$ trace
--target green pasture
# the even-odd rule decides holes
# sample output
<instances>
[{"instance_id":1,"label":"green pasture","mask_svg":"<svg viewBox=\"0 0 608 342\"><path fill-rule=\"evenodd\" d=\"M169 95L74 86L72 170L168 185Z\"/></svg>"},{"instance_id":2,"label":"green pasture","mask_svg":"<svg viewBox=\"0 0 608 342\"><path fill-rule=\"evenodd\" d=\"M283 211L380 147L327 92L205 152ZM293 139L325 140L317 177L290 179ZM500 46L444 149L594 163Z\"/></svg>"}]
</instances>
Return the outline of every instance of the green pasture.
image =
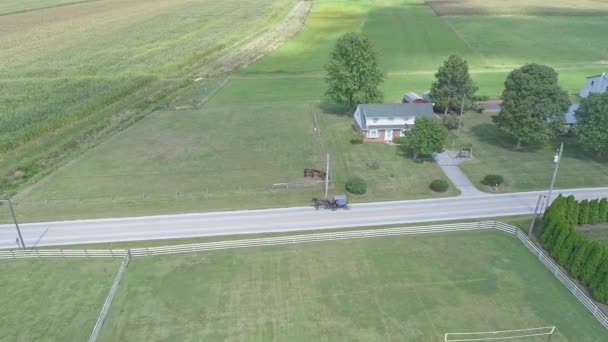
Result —
<instances>
[{"instance_id":1,"label":"green pasture","mask_svg":"<svg viewBox=\"0 0 608 342\"><path fill-rule=\"evenodd\" d=\"M97 0L26 0L12 1L8 1L4 1L0 3L0 15L6 15L16 13L29 11L49 8L62 6L79 3L93 1Z\"/></svg>"},{"instance_id":2,"label":"green pasture","mask_svg":"<svg viewBox=\"0 0 608 342\"><path fill-rule=\"evenodd\" d=\"M608 246L608 229L606 229L605 224L604 226L589 230L579 230L579 231L585 238L596 241L601 244L605 246Z\"/></svg>"},{"instance_id":3,"label":"green pasture","mask_svg":"<svg viewBox=\"0 0 608 342\"><path fill-rule=\"evenodd\" d=\"M505 176L505 184L501 191L523 191L548 189L554 169L553 162L553 157L558 146L554 145L542 146L526 146L521 150L515 150L515 140L501 132L493 123L489 114L465 113L460 136L454 131L449 138L446 147L452 149L452 140L456 149L470 144L473 148L474 160L463 162L460 166L473 183L483 190L489 191L480 182L486 174L498 174ZM594 160L579 150L572 140L566 138L563 156L555 184L556 188L567 188L605 186L608 182L608 164Z\"/></svg>"},{"instance_id":4,"label":"green pasture","mask_svg":"<svg viewBox=\"0 0 608 342\"><path fill-rule=\"evenodd\" d=\"M88 339L119 266L119 261L84 259L29 259L27 260L0 260L0 289L0 313L2 318L0 341L12 342L41 341L83 341Z\"/></svg>"},{"instance_id":5,"label":"green pasture","mask_svg":"<svg viewBox=\"0 0 608 342\"><path fill-rule=\"evenodd\" d=\"M125 275L100 336L100 341L225 340L266 341L355 340L375 340L440 341L446 332L501 330L557 325L558 331L551 341L600 341L608 338L606 331L592 316L516 238L493 230L313 243L134 259Z\"/></svg>"}]
</instances>

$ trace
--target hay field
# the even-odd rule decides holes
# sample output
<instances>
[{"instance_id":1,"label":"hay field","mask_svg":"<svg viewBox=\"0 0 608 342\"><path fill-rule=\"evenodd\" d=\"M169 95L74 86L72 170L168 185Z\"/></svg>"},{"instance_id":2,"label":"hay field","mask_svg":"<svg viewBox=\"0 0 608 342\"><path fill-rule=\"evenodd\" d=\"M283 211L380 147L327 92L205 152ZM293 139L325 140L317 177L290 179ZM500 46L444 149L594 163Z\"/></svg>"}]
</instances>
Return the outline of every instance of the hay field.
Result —
<instances>
[{"instance_id":1,"label":"hay field","mask_svg":"<svg viewBox=\"0 0 608 342\"><path fill-rule=\"evenodd\" d=\"M549 1L545 0L426 0L426 3L439 15L445 16L456 15L522 15L551 16L603 16L608 15L608 2L600 0L553 0Z\"/></svg>"}]
</instances>

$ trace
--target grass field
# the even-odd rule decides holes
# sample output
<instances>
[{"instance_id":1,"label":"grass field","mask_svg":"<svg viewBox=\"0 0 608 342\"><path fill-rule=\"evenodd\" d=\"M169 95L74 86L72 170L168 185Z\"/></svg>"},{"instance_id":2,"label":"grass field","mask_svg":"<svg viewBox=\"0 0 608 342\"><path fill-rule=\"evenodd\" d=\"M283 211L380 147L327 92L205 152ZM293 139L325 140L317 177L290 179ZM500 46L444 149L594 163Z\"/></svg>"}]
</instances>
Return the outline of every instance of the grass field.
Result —
<instances>
[{"instance_id":1,"label":"grass field","mask_svg":"<svg viewBox=\"0 0 608 342\"><path fill-rule=\"evenodd\" d=\"M386 102L396 102L406 90L423 91L429 88L438 67L451 52L465 56L482 95L499 97L507 72L526 62L545 62L559 69L561 85L571 93L578 93L586 76L604 71L608 50L602 37L608 26L604 16L549 16L532 13L504 16L499 2L466 1L460 5L472 8L493 7L482 15L438 15L421 0L350 1L316 0L303 32L225 83L222 77L193 84L175 95L164 108L125 133L119 134L17 196L19 211L25 220L129 215L304 204L319 191L300 191L296 194L269 190L270 185L293 180L305 166L322 166L323 151L332 151L336 192L341 192L341 184L351 175L363 175L370 183L369 195L354 200L377 200L434 196L425 186L434 178L443 177L434 163L414 163L393 147L381 145L352 146L346 143L351 119L333 114L324 92L323 66L337 37L351 30L368 33L378 48L387 79L384 85ZM74 55L63 40L45 51L46 64L29 61L23 50L29 43L4 53L10 60L3 68L18 76L0 82L7 89L5 102L15 114L6 116L18 128L23 117L37 117L44 122L61 124L65 118L87 112L79 109L102 107L114 94L114 84L120 84L120 91L129 92L156 84L161 78L169 87L180 78L171 76L193 71L187 66L218 46L219 42L238 38L230 29L235 21L245 20L244 25L261 25L291 2L284 0L269 2L207 2L200 0L186 7L184 0L173 0L139 11L156 15L155 20L122 21L109 15L115 10L107 0L108 16L95 27L84 26L82 52ZM550 149L519 155L492 141L503 137L479 137L472 133L466 138L479 144L479 164L469 163L463 167L474 181L503 167L508 160L507 190L532 190L546 187L545 173L552 165L543 165L541 156ZM605 165L580 159L573 150L565 149L573 157L563 160L581 163L560 173L559 187L606 185ZM26 90L34 74L56 86L40 88L60 90L32 101ZM312 147L310 104L319 116L323 139ZM380 160L382 168L373 171L365 166L370 159ZM14 32L3 39L27 38L28 32ZM65 109L64 116L50 118L54 107ZM76 101L60 94L78 94L88 100ZM99 37L104 27L111 27L115 35ZM20 159L6 155L4 166ZM546 6L563 7L569 4L564 0ZM588 8L590 1L577 2L577 8ZM52 98L58 105L41 106ZM231 119L217 123L211 116ZM180 136L184 132L193 139L188 142ZM520 156L525 165L512 162ZM142 0L136 0L130 6L140 6ZM116 59L126 56L126 60L116 64ZM89 2L80 6L102 6ZM190 107L191 111L171 111ZM244 148L252 140L253 149ZM102 59L97 45L103 47ZM9 134L21 134L17 128ZM533 0L528 9L539 3ZM211 138L215 144L203 143ZM74 16L73 21L86 19ZM11 89L20 89L12 96Z\"/></svg>"},{"instance_id":2,"label":"grass field","mask_svg":"<svg viewBox=\"0 0 608 342\"><path fill-rule=\"evenodd\" d=\"M485 231L367 239L236 250L134 259L126 273L101 335L101 341L221 340L276 341L345 340L390 340L429 341L442 340L444 332L497 330L556 325L559 331L552 341L601 341L608 337L605 330L548 271L514 237L498 232Z\"/></svg>"},{"instance_id":3,"label":"grass field","mask_svg":"<svg viewBox=\"0 0 608 342\"><path fill-rule=\"evenodd\" d=\"M30 259L17 261L0 260L0 289L0 313L2 320L0 331L0 341L12 342L41 341L84 341L89 337L111 285L119 265L117 261L83 259L77 260Z\"/></svg>"},{"instance_id":4,"label":"grass field","mask_svg":"<svg viewBox=\"0 0 608 342\"><path fill-rule=\"evenodd\" d=\"M548 189L554 169L552 159L558 146L547 146L539 148L531 146L519 151L514 149L515 141L510 137L499 131L493 123L489 114L467 113L463 119L463 127L459 138L454 132L448 140L447 147L451 149L452 139L457 147L469 144L473 145L474 160L461 163L460 167L476 186L485 191L484 187L480 182L486 174L499 174L505 177L504 188L500 191L520 191ZM608 182L608 164L594 160L581 153L572 141L567 140L564 147L564 151L555 184L555 188L567 188L605 186Z\"/></svg>"},{"instance_id":5,"label":"grass field","mask_svg":"<svg viewBox=\"0 0 608 342\"><path fill-rule=\"evenodd\" d=\"M508 1L498 0L426 0L425 2L431 6L438 15L448 16L457 15L486 15L490 14L517 15L525 15L548 16L554 15L565 16L577 16L575 15L589 16L598 15L596 16L608 15L608 3L596 0L554 0L549 2L542 0L512 0Z\"/></svg>"},{"instance_id":6,"label":"grass field","mask_svg":"<svg viewBox=\"0 0 608 342\"><path fill-rule=\"evenodd\" d=\"M596 241L601 244L605 246L608 246L608 228L607 230L605 226L601 228L597 227L595 229L585 230L579 230L579 231L582 235L588 239Z\"/></svg>"}]
</instances>

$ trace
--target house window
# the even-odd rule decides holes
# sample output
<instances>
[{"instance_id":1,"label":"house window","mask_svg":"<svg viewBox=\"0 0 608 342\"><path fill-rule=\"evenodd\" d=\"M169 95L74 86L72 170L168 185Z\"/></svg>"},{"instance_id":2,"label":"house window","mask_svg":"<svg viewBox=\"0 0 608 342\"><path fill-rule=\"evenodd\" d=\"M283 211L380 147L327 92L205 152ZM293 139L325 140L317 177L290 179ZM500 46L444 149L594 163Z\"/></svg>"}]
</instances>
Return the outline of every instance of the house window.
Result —
<instances>
[{"instance_id":1,"label":"house window","mask_svg":"<svg viewBox=\"0 0 608 342\"><path fill-rule=\"evenodd\" d=\"M591 86L594 86L594 81L591 81Z\"/></svg>"},{"instance_id":2,"label":"house window","mask_svg":"<svg viewBox=\"0 0 608 342\"><path fill-rule=\"evenodd\" d=\"M405 136L404 130L399 130L399 136L401 137Z\"/></svg>"},{"instance_id":3,"label":"house window","mask_svg":"<svg viewBox=\"0 0 608 342\"><path fill-rule=\"evenodd\" d=\"M378 138L378 130L369 130L368 133L368 138L373 139Z\"/></svg>"}]
</instances>

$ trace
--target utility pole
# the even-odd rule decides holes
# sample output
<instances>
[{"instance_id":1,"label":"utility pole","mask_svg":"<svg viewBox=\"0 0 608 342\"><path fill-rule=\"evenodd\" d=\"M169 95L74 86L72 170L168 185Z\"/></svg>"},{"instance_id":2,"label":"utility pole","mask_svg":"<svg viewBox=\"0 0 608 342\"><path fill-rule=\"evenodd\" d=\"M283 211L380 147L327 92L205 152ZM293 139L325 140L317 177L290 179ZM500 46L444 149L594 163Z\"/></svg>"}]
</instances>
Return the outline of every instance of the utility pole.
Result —
<instances>
[{"instance_id":1,"label":"utility pole","mask_svg":"<svg viewBox=\"0 0 608 342\"><path fill-rule=\"evenodd\" d=\"M13 220L15 226L19 237L19 241L22 249L26 248L24 240L21 233L20 228L18 224L12 203L10 199L11 198L8 198L4 200L0 200L0 202L4 202L8 203L9 207Z\"/></svg>"},{"instance_id":2,"label":"utility pole","mask_svg":"<svg viewBox=\"0 0 608 342\"><path fill-rule=\"evenodd\" d=\"M555 182L558 171L559 163L560 163L563 151L563 142L562 142L559 149L556 153L554 157L553 162L555 166L553 175L548 194L546 204L548 207L551 203L551 199L554 183Z\"/></svg>"},{"instance_id":3,"label":"utility pole","mask_svg":"<svg viewBox=\"0 0 608 342\"><path fill-rule=\"evenodd\" d=\"M461 121L462 119L464 107L466 94L463 94L461 108L458 124L458 136L460 133Z\"/></svg>"},{"instance_id":4,"label":"utility pole","mask_svg":"<svg viewBox=\"0 0 608 342\"><path fill-rule=\"evenodd\" d=\"M529 229L528 234L528 238L531 238L536 219L539 213L538 211L541 203L542 198L546 196L541 194L538 199L535 209L534 213Z\"/></svg>"},{"instance_id":5,"label":"utility pole","mask_svg":"<svg viewBox=\"0 0 608 342\"><path fill-rule=\"evenodd\" d=\"M327 199L328 195L329 174L330 169L329 158L329 153L327 153L326 161L326 165L325 184L325 199Z\"/></svg>"}]
</instances>

